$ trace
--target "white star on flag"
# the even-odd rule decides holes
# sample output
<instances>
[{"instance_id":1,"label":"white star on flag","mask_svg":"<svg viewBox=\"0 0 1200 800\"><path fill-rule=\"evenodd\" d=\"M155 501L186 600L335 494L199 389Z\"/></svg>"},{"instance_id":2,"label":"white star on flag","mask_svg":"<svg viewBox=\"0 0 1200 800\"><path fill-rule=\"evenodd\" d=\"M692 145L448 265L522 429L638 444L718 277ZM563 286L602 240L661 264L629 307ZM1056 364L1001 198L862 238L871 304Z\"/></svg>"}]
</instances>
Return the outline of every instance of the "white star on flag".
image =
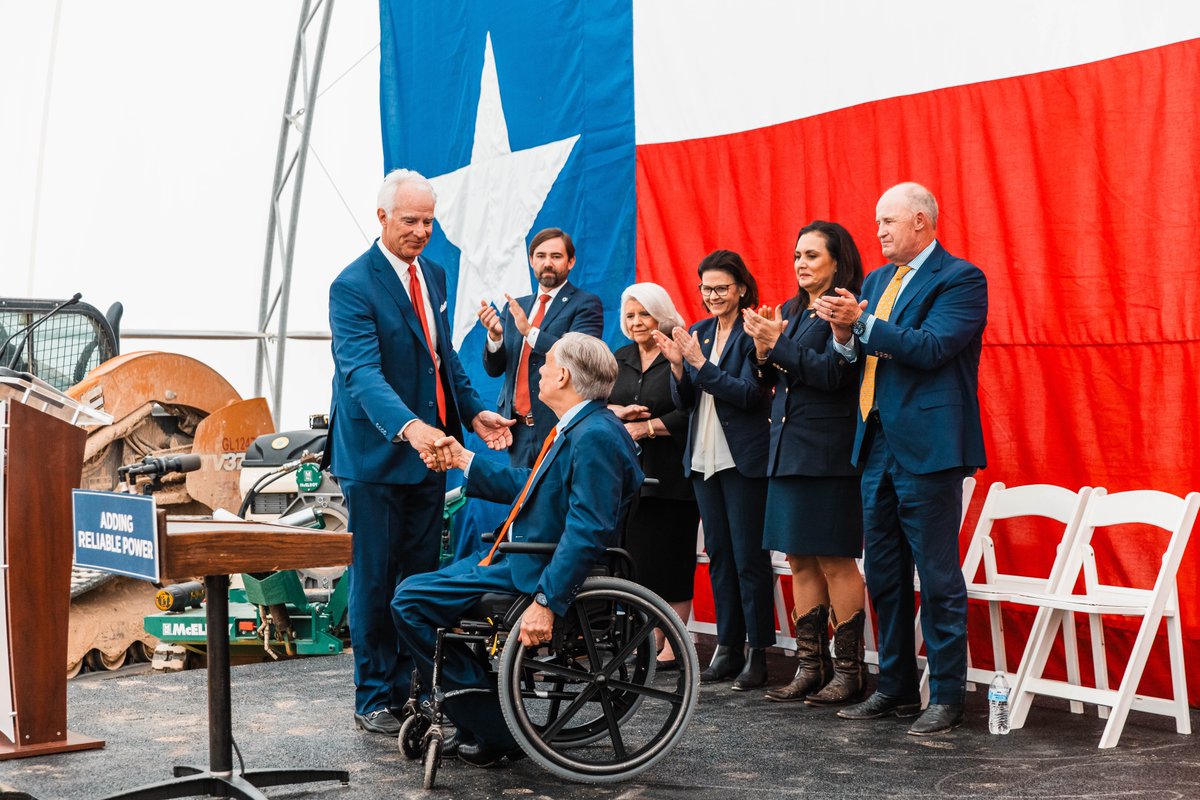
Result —
<instances>
[{"instance_id":1,"label":"white star on flag","mask_svg":"<svg viewBox=\"0 0 1200 800\"><path fill-rule=\"evenodd\" d=\"M530 284L525 239L580 135L515 152L510 148L491 40L487 33L474 140L470 163L456 171L430 179L437 193L436 218L449 241L461 250L452 338L456 349L475 324L481 298L501 305L505 292L515 296L527 294Z\"/></svg>"}]
</instances>

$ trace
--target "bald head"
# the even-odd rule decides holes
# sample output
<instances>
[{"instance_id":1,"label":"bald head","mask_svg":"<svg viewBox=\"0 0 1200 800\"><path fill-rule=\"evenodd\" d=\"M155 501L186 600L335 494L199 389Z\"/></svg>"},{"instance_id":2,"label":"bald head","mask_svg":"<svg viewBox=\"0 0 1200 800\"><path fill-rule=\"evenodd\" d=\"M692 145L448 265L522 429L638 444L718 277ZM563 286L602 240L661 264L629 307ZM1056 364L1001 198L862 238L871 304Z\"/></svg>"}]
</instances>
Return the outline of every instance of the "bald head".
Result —
<instances>
[{"instance_id":1,"label":"bald head","mask_svg":"<svg viewBox=\"0 0 1200 800\"><path fill-rule=\"evenodd\" d=\"M885 191L878 202L876 213L877 235L880 241L883 256L895 264L907 264L929 245L936 237L936 226L938 214L937 202L932 193L922 185L912 182L907 182L896 185Z\"/></svg>"}]
</instances>

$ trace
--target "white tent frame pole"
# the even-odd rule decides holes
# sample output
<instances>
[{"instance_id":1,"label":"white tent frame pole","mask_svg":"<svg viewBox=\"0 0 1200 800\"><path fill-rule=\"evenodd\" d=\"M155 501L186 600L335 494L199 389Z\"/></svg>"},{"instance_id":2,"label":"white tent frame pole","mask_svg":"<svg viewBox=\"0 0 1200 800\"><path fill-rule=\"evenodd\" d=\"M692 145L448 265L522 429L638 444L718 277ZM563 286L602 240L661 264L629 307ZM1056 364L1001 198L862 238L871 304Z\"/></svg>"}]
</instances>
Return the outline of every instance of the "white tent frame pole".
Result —
<instances>
[{"instance_id":1,"label":"white tent frame pole","mask_svg":"<svg viewBox=\"0 0 1200 800\"><path fill-rule=\"evenodd\" d=\"M315 8L311 0L303 0L293 53L281 124L275 172L270 202L260 299L259 333L263 334L256 351L254 392L262 396L264 376L269 381L271 413L276 427L280 426L286 342L288 337L288 316L294 251L310 136L329 26L333 8L333 0L316 0ZM307 41L310 25L321 11L311 63L307 59ZM279 203L290 181L292 190L289 214L284 225ZM276 245L279 249L281 276L279 285L272 290L272 273ZM295 109L297 81L304 79L303 104ZM293 128L299 130L299 140L294 149L290 148ZM273 341L275 349L273 380L271 373L270 348ZM278 313L274 334L270 330L276 309Z\"/></svg>"}]
</instances>

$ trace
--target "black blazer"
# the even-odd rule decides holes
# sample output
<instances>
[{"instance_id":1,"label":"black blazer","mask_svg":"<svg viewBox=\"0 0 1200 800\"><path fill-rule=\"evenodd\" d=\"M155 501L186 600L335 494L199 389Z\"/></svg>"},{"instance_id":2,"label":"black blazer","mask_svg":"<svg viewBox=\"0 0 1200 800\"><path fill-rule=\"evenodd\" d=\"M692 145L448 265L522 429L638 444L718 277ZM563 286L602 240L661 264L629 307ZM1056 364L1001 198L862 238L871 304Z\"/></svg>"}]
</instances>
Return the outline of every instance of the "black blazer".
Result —
<instances>
[{"instance_id":1,"label":"black blazer","mask_svg":"<svg viewBox=\"0 0 1200 800\"><path fill-rule=\"evenodd\" d=\"M770 391L768 385L758 377L752 363L754 342L744 331L740 314L731 331L718 364L708 360L698 371L685 361L683 378L676 380L672 372L671 393L677 408L692 413L682 464L684 476L690 476L695 423L694 414L698 399L698 392L707 392L714 397L716 412L738 471L746 477L766 477L768 455ZM693 325L690 330L698 333L702 351L707 356L711 355L717 324L716 317L710 317Z\"/></svg>"},{"instance_id":2,"label":"black blazer","mask_svg":"<svg viewBox=\"0 0 1200 800\"><path fill-rule=\"evenodd\" d=\"M751 350L751 360L760 379L775 387L770 421L769 475L774 476L812 476L819 477L852 476L859 473L850 462L856 427L858 369L834 350L830 324L806 310L800 310L794 298L783 307L783 317L789 321L783 334L767 355L767 363L759 364Z\"/></svg>"},{"instance_id":3,"label":"black blazer","mask_svg":"<svg viewBox=\"0 0 1200 800\"><path fill-rule=\"evenodd\" d=\"M648 407L652 418L661 419L671 436L642 437L638 443L641 448L641 465L646 477L657 478L659 484L643 486L641 495L683 500L694 501L693 489L680 468L688 431L689 414L676 408L671 393L671 372L669 363L660 353L643 374L638 344L632 343L619 349L614 353L618 366L617 378L609 399L610 403L620 405L639 404Z\"/></svg>"}]
</instances>

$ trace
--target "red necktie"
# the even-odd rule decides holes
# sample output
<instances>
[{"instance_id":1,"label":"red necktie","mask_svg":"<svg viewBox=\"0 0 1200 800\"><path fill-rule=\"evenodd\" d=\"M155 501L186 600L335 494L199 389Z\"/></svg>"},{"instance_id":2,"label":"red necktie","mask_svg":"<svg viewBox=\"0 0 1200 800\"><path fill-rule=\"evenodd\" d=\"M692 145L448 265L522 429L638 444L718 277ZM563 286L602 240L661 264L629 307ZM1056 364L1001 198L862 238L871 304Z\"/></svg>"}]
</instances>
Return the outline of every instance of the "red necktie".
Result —
<instances>
[{"instance_id":1,"label":"red necktie","mask_svg":"<svg viewBox=\"0 0 1200 800\"><path fill-rule=\"evenodd\" d=\"M409 277L409 292L411 301L422 328L429 353L433 362L436 390L436 397L439 421L444 425L446 420L446 400L432 340L424 307L424 301L415 263L409 265L408 271Z\"/></svg>"},{"instance_id":2,"label":"red necktie","mask_svg":"<svg viewBox=\"0 0 1200 800\"><path fill-rule=\"evenodd\" d=\"M501 543L505 540L514 520L522 506L535 477L558 432L556 425L547 436L540 452L535 461L529 476L518 498L496 536L493 546L487 555L479 562L479 566L489 566Z\"/></svg>"},{"instance_id":3,"label":"red necktie","mask_svg":"<svg viewBox=\"0 0 1200 800\"><path fill-rule=\"evenodd\" d=\"M514 390L514 412L519 417L523 417L529 414L531 410L531 397L529 381L529 357L532 349L527 340L522 348ZM549 294L541 293L538 298L539 306L531 322L530 327L538 327L544 318L545 310L550 298Z\"/></svg>"}]
</instances>

